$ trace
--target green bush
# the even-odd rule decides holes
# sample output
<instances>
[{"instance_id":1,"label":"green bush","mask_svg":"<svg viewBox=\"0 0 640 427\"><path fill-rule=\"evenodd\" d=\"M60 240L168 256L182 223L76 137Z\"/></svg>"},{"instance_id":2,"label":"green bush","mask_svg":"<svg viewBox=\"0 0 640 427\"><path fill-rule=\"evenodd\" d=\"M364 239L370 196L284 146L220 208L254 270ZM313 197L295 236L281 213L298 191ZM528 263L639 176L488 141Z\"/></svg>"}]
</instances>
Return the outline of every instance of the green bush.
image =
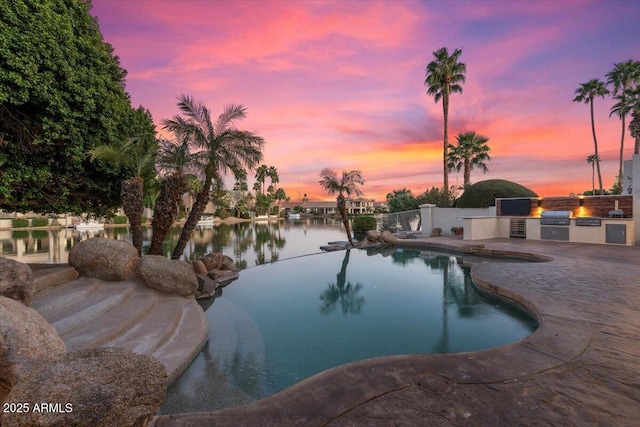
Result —
<instances>
[{"instance_id":1,"label":"green bush","mask_svg":"<svg viewBox=\"0 0 640 427\"><path fill-rule=\"evenodd\" d=\"M230 216L230 212L223 208L218 208L215 213L215 216L219 217L221 220L225 220L226 219Z\"/></svg>"},{"instance_id":2,"label":"green bush","mask_svg":"<svg viewBox=\"0 0 640 427\"><path fill-rule=\"evenodd\" d=\"M37 227L48 226L48 219L44 218L33 218L31 221L32 226Z\"/></svg>"},{"instance_id":3,"label":"green bush","mask_svg":"<svg viewBox=\"0 0 640 427\"><path fill-rule=\"evenodd\" d=\"M148 219L146 215L145 217L144 214L141 218L141 223L143 224L147 223Z\"/></svg>"},{"instance_id":4,"label":"green bush","mask_svg":"<svg viewBox=\"0 0 640 427\"><path fill-rule=\"evenodd\" d=\"M365 238L368 230L377 230L377 221L375 217L369 216L356 216L353 221L353 230L354 236L356 240L361 240Z\"/></svg>"},{"instance_id":5,"label":"green bush","mask_svg":"<svg viewBox=\"0 0 640 427\"><path fill-rule=\"evenodd\" d=\"M13 219L12 220L12 227L15 228L19 228L28 227L29 225L29 220L25 219L15 218Z\"/></svg>"},{"instance_id":6,"label":"green bush","mask_svg":"<svg viewBox=\"0 0 640 427\"><path fill-rule=\"evenodd\" d=\"M12 231L12 239L16 239L27 238L29 237L29 232L25 230L21 230L17 231Z\"/></svg>"},{"instance_id":7,"label":"green bush","mask_svg":"<svg viewBox=\"0 0 640 427\"><path fill-rule=\"evenodd\" d=\"M478 182L468 187L460 197L455 201L455 207L462 208L483 208L495 206L495 198L537 197L537 194L531 190L521 185L514 182L498 179L492 179Z\"/></svg>"},{"instance_id":8,"label":"green bush","mask_svg":"<svg viewBox=\"0 0 640 427\"><path fill-rule=\"evenodd\" d=\"M35 239L39 239L48 238L49 234L49 232L45 230L33 230L32 233L32 237Z\"/></svg>"},{"instance_id":9,"label":"green bush","mask_svg":"<svg viewBox=\"0 0 640 427\"><path fill-rule=\"evenodd\" d=\"M125 216L115 216L114 219L114 224L126 224L127 222L127 217Z\"/></svg>"}]
</instances>

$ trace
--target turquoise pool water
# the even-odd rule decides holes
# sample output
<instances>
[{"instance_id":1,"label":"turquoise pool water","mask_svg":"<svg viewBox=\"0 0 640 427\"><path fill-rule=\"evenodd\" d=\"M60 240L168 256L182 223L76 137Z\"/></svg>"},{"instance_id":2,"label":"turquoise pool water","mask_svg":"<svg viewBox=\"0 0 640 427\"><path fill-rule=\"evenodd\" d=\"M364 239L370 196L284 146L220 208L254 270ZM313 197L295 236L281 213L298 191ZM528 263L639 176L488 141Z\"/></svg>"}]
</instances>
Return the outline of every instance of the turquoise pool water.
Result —
<instances>
[{"instance_id":1,"label":"turquoise pool water","mask_svg":"<svg viewBox=\"0 0 640 427\"><path fill-rule=\"evenodd\" d=\"M529 315L499 300L488 299L475 292L467 269L460 266L455 256L429 251L387 250L382 253L378 250L353 250L299 257L243 270L239 279L228 286L206 311L210 324L210 339L203 351L180 379L170 387L162 412L166 413L210 410L249 402L272 394L326 369L354 361L380 356L403 354L467 352L499 346L517 341L531 334L538 325Z\"/></svg>"}]
</instances>

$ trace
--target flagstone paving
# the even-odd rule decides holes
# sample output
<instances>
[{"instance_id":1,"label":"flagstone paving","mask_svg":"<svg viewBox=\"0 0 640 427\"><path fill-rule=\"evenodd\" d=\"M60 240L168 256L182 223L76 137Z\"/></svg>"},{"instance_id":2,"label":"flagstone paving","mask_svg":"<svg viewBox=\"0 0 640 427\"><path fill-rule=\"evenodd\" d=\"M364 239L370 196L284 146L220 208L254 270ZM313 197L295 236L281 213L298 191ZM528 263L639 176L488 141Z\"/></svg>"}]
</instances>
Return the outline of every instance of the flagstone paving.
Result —
<instances>
[{"instance_id":1,"label":"flagstone paving","mask_svg":"<svg viewBox=\"0 0 640 427\"><path fill-rule=\"evenodd\" d=\"M512 251L534 254L538 258L551 257L553 261L536 263L474 264L472 274L479 287L520 303L538 318L540 325L535 333L519 342L503 347L473 353L392 356L361 361L328 370L268 398L243 406L206 413L164 415L155 417L151 422L152 426L372 426L457 426L572 425L631 426L640 424L640 247L592 245L507 239L467 242L453 238L440 237L408 241L404 246L431 244L460 251L471 250L471 245L484 244L484 251L508 254Z\"/></svg>"}]
</instances>

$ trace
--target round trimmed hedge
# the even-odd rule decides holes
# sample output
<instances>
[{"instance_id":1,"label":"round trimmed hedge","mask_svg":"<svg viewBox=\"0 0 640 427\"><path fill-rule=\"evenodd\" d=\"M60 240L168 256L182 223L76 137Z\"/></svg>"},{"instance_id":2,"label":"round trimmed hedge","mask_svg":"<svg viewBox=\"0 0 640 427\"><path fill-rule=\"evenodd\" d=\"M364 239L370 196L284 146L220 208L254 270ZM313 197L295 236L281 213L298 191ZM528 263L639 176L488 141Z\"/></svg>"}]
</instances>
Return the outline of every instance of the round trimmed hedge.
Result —
<instances>
[{"instance_id":1,"label":"round trimmed hedge","mask_svg":"<svg viewBox=\"0 0 640 427\"><path fill-rule=\"evenodd\" d=\"M493 179L478 182L468 187L460 197L455 201L455 207L464 208L482 208L495 206L495 198L502 198L527 197L537 197L538 195L531 190L517 183L500 179Z\"/></svg>"}]
</instances>

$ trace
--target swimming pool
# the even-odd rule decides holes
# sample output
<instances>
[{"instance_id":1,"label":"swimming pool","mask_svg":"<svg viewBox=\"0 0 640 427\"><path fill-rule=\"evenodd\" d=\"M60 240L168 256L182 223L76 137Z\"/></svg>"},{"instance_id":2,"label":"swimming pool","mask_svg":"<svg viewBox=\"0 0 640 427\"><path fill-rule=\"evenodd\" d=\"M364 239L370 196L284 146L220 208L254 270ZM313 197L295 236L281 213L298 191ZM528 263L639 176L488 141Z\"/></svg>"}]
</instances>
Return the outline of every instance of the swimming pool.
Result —
<instances>
[{"instance_id":1,"label":"swimming pool","mask_svg":"<svg viewBox=\"0 0 640 427\"><path fill-rule=\"evenodd\" d=\"M538 325L531 316L502 301L486 298L475 291L467 268L462 267L455 256L438 252L394 249L380 249L343 251L300 257L244 270L237 281L226 287L206 312L210 325L210 341L189 368L168 390L162 413L205 411L238 405L268 396L315 374L335 366L372 357L402 354L447 353L474 351L503 345L517 341L531 334Z\"/></svg>"}]
</instances>

